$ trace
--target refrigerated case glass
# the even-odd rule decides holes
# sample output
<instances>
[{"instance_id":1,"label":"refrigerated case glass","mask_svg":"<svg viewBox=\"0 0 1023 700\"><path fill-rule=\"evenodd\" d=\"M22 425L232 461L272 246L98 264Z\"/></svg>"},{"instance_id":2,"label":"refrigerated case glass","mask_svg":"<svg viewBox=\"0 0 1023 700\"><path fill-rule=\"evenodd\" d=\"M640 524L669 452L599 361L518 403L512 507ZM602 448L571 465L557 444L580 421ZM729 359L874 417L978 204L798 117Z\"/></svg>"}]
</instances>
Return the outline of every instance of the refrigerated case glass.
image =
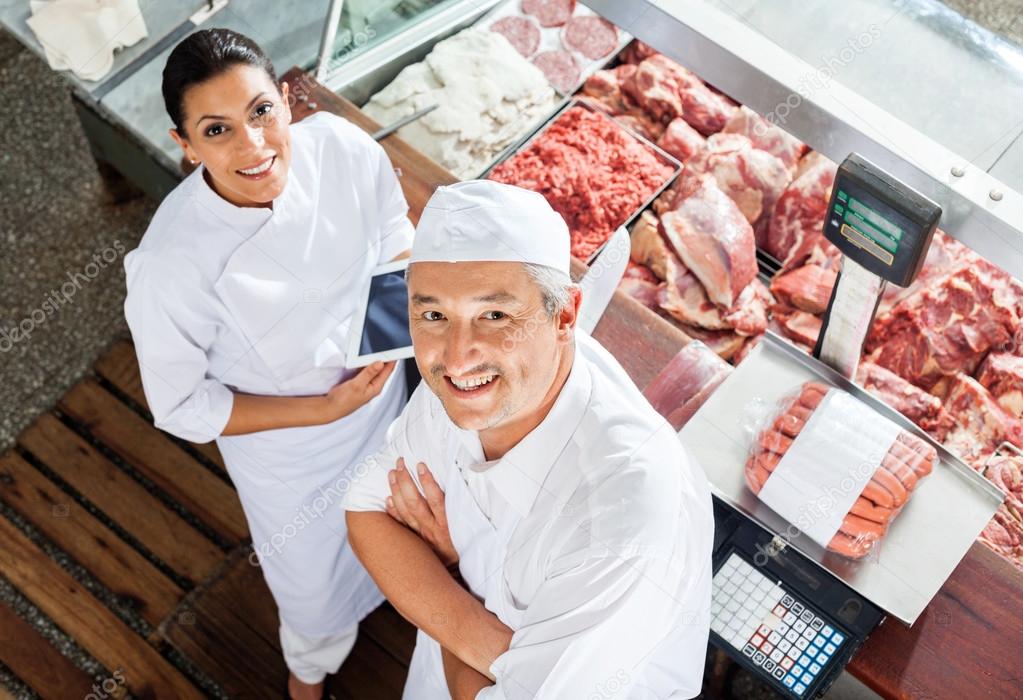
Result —
<instances>
[{"instance_id":1,"label":"refrigerated case glass","mask_svg":"<svg viewBox=\"0 0 1023 700\"><path fill-rule=\"evenodd\" d=\"M705 0L809 64L812 69L799 89L812 91L831 79L853 90L1019 192L1023 190L1023 128L1019 108L1023 101L1023 48L969 20L937 0L854 0L842 3L795 0Z\"/></svg>"}]
</instances>

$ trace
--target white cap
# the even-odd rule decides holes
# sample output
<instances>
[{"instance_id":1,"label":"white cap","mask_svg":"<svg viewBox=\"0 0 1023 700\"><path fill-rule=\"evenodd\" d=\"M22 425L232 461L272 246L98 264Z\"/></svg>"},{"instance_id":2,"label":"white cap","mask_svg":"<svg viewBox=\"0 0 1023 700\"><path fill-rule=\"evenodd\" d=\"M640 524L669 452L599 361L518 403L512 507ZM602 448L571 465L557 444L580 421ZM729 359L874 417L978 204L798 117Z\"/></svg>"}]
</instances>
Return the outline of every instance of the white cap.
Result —
<instances>
[{"instance_id":1,"label":"white cap","mask_svg":"<svg viewBox=\"0 0 1023 700\"><path fill-rule=\"evenodd\" d=\"M486 180L472 180L437 188L424 209L413 239L410 263L431 262L507 261L529 263L547 266L569 274L570 256L570 236L566 223L541 194L514 186Z\"/></svg>"}]
</instances>

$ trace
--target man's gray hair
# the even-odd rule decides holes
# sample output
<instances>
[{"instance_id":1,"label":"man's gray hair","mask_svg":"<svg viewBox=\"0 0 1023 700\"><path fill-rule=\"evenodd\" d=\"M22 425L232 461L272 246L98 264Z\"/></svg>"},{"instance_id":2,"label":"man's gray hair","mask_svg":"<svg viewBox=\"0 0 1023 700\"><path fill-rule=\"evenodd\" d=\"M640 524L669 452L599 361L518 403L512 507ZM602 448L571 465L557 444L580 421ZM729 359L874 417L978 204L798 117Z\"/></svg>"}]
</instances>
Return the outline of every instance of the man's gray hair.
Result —
<instances>
[{"instance_id":1,"label":"man's gray hair","mask_svg":"<svg viewBox=\"0 0 1023 700\"><path fill-rule=\"evenodd\" d=\"M549 318L554 318L567 306L571 298L570 290L577 286L565 272L548 266L531 263L522 263L530 276L539 287L544 308Z\"/></svg>"}]
</instances>

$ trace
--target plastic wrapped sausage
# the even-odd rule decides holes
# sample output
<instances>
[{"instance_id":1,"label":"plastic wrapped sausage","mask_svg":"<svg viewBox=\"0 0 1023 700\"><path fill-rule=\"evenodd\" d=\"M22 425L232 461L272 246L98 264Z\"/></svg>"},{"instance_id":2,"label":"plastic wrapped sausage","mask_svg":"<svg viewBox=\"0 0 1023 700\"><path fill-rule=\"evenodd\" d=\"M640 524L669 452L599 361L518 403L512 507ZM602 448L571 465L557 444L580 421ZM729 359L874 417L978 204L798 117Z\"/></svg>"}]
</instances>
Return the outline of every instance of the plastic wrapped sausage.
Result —
<instances>
[{"instance_id":1,"label":"plastic wrapped sausage","mask_svg":"<svg viewBox=\"0 0 1023 700\"><path fill-rule=\"evenodd\" d=\"M874 549L922 479L932 471L938 457L934 447L838 389L817 382L807 382L780 403L777 410L758 421L745 470L746 485L763 501L831 551L852 559L861 559Z\"/></svg>"}]
</instances>

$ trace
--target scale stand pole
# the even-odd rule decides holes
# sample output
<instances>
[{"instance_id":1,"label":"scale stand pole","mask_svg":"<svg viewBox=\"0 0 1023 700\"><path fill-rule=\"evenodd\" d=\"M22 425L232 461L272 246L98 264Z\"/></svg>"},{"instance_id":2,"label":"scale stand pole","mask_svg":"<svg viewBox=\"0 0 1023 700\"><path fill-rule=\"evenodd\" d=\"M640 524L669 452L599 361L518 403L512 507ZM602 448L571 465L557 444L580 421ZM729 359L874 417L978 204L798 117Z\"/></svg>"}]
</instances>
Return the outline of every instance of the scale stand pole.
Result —
<instances>
[{"instance_id":1,"label":"scale stand pole","mask_svg":"<svg viewBox=\"0 0 1023 700\"><path fill-rule=\"evenodd\" d=\"M814 351L813 356L827 364L847 378L852 380L856 372L864 344L886 284L886 280L870 272L847 256L842 255L841 268L831 295Z\"/></svg>"}]
</instances>

